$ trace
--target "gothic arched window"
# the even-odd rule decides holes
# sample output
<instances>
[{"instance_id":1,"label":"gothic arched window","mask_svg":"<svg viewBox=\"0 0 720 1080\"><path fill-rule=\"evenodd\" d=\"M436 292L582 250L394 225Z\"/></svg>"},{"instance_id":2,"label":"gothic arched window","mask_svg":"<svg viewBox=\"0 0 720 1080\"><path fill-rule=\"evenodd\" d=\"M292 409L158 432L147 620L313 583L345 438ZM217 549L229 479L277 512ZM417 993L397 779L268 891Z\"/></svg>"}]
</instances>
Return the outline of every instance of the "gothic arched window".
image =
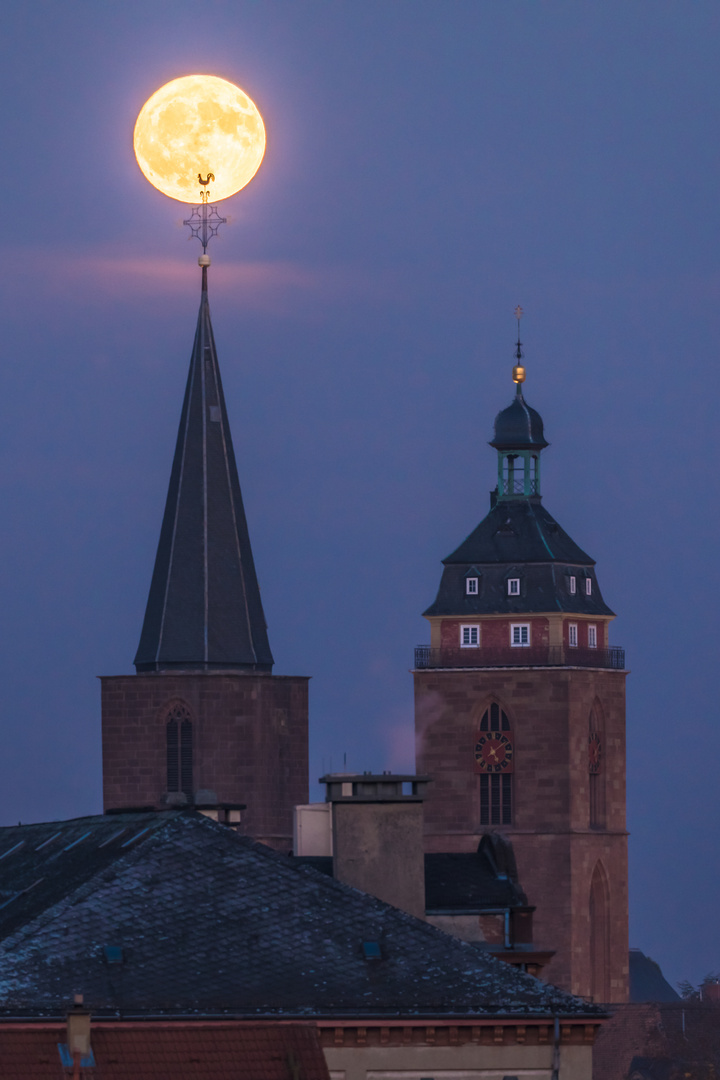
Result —
<instances>
[{"instance_id":1,"label":"gothic arched window","mask_svg":"<svg viewBox=\"0 0 720 1080\"><path fill-rule=\"evenodd\" d=\"M593 1001L604 1003L610 999L609 978L609 892L607 878L602 862L597 862L591 880L589 902L591 978L591 994Z\"/></svg>"},{"instance_id":2,"label":"gothic arched window","mask_svg":"<svg viewBox=\"0 0 720 1080\"><path fill-rule=\"evenodd\" d=\"M166 723L167 787L167 792L182 792L191 798L193 791L193 766L192 723L191 714L185 706L178 704L172 707L168 715Z\"/></svg>"},{"instance_id":3,"label":"gothic arched window","mask_svg":"<svg viewBox=\"0 0 720 1080\"><path fill-rule=\"evenodd\" d=\"M596 707L592 708L589 719L588 751L589 789L589 824L591 828L605 828L606 822L605 774L603 725L600 710Z\"/></svg>"},{"instance_id":4,"label":"gothic arched window","mask_svg":"<svg viewBox=\"0 0 720 1080\"><path fill-rule=\"evenodd\" d=\"M492 703L482 716L475 751L476 771L479 775L480 825L508 825L512 823L512 775L514 764L514 750L508 717L497 703Z\"/></svg>"}]
</instances>

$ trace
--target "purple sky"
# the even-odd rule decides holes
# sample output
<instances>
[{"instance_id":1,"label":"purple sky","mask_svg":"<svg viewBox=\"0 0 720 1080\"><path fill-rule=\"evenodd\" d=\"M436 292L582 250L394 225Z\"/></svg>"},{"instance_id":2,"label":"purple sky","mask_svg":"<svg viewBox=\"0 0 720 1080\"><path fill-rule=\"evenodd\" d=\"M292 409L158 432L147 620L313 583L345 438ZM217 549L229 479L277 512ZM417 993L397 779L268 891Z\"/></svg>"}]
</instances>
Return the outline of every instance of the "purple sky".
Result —
<instances>
[{"instance_id":1,"label":"purple sky","mask_svg":"<svg viewBox=\"0 0 720 1080\"><path fill-rule=\"evenodd\" d=\"M488 443L495 413L510 402L514 307L523 304L528 401L542 413L551 445L544 458L544 503L577 542L595 557L605 599L619 614L610 639L628 650L628 791L633 943L661 962L670 981L720 970L718 834L718 448L720 12L717 3L392 0L96 3L26 1L4 9L0 48L3 168L0 439L3 689L0 735L0 821L10 823L96 812L101 806L99 693L95 675L130 672L150 580L199 299L198 245L177 226L184 208L153 191L133 161L131 135L136 113L155 88L179 75L205 70L238 82L259 105L269 134L267 158L249 188L225 205L234 222L212 246L211 307L254 549L278 673L311 674L312 778L328 768L379 769L412 767L412 647L430 637L420 613L435 597L442 560L485 515L496 462Z\"/></svg>"}]
</instances>

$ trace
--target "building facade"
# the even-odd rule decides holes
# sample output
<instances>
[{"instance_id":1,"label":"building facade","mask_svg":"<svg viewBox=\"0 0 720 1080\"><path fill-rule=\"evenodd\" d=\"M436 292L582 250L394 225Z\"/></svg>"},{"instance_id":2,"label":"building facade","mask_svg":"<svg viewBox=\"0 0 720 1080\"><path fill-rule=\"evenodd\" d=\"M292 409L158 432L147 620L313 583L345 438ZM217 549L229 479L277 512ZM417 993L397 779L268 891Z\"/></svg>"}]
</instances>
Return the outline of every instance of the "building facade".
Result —
<instances>
[{"instance_id":1,"label":"building facade","mask_svg":"<svg viewBox=\"0 0 720 1080\"><path fill-rule=\"evenodd\" d=\"M602 598L593 559L575 544L541 504L540 454L547 445L540 415L526 404L521 390L525 375L518 341L515 400L496 417L493 445L498 455L498 482L488 515L446 560L436 601L424 613L431 626L431 645L417 648L414 669L417 772L433 777L425 798L425 842L427 852L474 851L481 833L494 828L512 838L519 876L535 912L535 941L556 952L543 976L572 992L600 1002L625 1002L628 990L627 836L625 814L625 652L609 646L609 626L613 613Z\"/></svg>"},{"instance_id":2,"label":"building facade","mask_svg":"<svg viewBox=\"0 0 720 1080\"><path fill-rule=\"evenodd\" d=\"M164 516L139 647L135 659L136 675L102 677L103 790L105 810L215 801L227 806L244 807L241 830L279 849L292 849L292 806L307 801L308 767L308 678L296 676L276 676L252 553L223 392L208 303L207 265L202 266L201 302Z\"/></svg>"}]
</instances>

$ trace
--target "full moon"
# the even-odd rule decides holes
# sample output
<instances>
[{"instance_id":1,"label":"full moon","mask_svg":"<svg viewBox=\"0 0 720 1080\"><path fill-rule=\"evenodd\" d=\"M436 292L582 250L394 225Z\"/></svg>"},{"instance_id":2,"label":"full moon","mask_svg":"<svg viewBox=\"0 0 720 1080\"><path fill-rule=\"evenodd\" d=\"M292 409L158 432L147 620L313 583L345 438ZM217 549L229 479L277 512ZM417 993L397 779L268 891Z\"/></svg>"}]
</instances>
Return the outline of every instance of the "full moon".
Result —
<instances>
[{"instance_id":1,"label":"full moon","mask_svg":"<svg viewBox=\"0 0 720 1080\"><path fill-rule=\"evenodd\" d=\"M167 195L184 203L200 203L202 190L208 191L210 203L227 198L243 188L254 176L263 158L266 142L265 128L259 112L253 101L236 85L219 77L207 75L190 75L173 80L163 86L150 97L139 113L134 130L134 152L140 168L150 183ZM198 174L215 176L204 189L200 185Z\"/></svg>"}]
</instances>

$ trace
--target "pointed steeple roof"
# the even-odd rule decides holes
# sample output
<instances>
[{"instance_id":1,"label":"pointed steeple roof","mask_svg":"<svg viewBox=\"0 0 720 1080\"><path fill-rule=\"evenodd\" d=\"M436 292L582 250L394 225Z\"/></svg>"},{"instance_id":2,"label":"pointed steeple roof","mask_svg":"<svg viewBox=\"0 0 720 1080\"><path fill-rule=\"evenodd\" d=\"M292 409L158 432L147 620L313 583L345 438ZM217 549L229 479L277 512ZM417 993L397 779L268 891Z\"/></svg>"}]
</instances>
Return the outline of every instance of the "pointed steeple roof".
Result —
<instances>
[{"instance_id":1,"label":"pointed steeple roof","mask_svg":"<svg viewBox=\"0 0 720 1080\"><path fill-rule=\"evenodd\" d=\"M137 671L237 669L249 671L271 671L273 663L242 500L210 317L207 287L207 266L203 266L200 308L164 516L141 637L135 661Z\"/></svg>"}]
</instances>

